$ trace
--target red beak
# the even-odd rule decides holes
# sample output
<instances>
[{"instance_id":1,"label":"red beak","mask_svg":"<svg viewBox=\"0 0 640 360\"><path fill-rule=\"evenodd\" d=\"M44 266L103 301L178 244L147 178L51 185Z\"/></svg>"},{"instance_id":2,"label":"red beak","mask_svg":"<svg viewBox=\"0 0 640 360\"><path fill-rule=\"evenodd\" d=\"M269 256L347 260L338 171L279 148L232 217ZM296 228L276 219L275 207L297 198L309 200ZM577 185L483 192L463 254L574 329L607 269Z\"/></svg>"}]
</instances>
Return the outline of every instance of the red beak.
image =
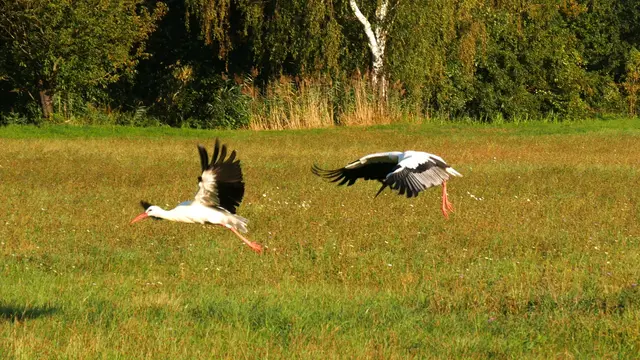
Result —
<instances>
[{"instance_id":1,"label":"red beak","mask_svg":"<svg viewBox=\"0 0 640 360\"><path fill-rule=\"evenodd\" d=\"M132 224L142 220L149 217L149 216L146 212L139 215L130 222L130 224Z\"/></svg>"}]
</instances>

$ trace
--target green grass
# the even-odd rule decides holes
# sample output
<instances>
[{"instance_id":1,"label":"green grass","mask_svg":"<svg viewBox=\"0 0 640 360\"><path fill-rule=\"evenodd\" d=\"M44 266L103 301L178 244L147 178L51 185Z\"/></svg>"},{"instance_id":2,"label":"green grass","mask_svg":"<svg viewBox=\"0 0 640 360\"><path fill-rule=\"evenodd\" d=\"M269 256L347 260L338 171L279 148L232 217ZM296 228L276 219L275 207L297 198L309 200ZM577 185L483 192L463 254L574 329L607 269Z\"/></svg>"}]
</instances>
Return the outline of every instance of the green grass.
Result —
<instances>
[{"instance_id":1,"label":"green grass","mask_svg":"<svg viewBox=\"0 0 640 360\"><path fill-rule=\"evenodd\" d=\"M621 120L495 126L471 124L435 124L272 132L84 127L0 127L0 260L0 358L147 358L170 359L215 358L529 358L635 358L640 351L640 169L640 120ZM139 199L170 207L193 196L199 168L196 143L211 145L217 135L240 153L248 191L238 213L250 219L250 238L269 247L260 257L222 228L151 220L130 226L128 222L140 212ZM417 149L440 154L465 176L450 182L449 195L457 211L446 221L439 211L440 189L432 189L411 200L387 192L374 200L378 184L360 182L349 188L337 187L310 174L311 163L335 168L368 152Z\"/></svg>"}]
</instances>

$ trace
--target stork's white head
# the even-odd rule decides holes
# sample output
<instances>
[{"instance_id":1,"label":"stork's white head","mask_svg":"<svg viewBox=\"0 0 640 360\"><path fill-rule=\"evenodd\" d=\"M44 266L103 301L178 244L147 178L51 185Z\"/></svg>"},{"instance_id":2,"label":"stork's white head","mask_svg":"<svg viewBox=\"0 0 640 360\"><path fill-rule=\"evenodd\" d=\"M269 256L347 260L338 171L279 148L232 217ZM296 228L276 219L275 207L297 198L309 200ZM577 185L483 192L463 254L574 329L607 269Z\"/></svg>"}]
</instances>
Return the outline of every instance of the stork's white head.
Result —
<instances>
[{"instance_id":1,"label":"stork's white head","mask_svg":"<svg viewBox=\"0 0 640 360\"><path fill-rule=\"evenodd\" d=\"M163 210L159 207L151 204L145 201L141 201L140 203L141 205L145 210L146 211L139 215L131 221L131 224L142 220L146 218L151 217L156 219L160 219L160 214Z\"/></svg>"},{"instance_id":2,"label":"stork's white head","mask_svg":"<svg viewBox=\"0 0 640 360\"><path fill-rule=\"evenodd\" d=\"M162 210L163 209L158 206L153 205L149 207L148 207L145 212L150 217L154 217L158 218L158 216L157 216Z\"/></svg>"}]
</instances>

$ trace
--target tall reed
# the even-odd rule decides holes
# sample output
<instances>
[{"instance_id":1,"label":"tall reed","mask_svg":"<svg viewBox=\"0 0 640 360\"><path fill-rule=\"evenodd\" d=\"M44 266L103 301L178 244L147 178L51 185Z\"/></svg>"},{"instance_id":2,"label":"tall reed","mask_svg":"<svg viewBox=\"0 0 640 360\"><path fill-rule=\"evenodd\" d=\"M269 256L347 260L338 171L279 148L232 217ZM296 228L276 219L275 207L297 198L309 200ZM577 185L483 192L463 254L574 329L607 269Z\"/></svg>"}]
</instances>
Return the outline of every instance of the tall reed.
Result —
<instances>
[{"instance_id":1,"label":"tall reed","mask_svg":"<svg viewBox=\"0 0 640 360\"><path fill-rule=\"evenodd\" d=\"M323 77L311 78L294 78L287 76L281 76L280 78L267 84L263 89L259 89L252 81L246 81L243 85L243 93L251 97L250 106L250 121L249 128L254 130L318 128L338 125L351 126L364 125L387 124L395 122L404 117L399 92L391 89L388 99L380 100L370 83L367 76L355 76L342 82Z\"/></svg>"}]
</instances>

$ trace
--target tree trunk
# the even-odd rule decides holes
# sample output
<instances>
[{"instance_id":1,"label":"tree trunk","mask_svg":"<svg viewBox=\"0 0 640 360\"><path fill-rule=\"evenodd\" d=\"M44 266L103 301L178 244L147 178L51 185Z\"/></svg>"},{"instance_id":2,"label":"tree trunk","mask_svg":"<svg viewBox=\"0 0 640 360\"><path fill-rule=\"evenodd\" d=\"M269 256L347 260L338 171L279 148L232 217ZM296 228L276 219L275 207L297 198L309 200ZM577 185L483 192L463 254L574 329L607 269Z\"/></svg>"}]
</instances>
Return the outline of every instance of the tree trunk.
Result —
<instances>
[{"instance_id":1,"label":"tree trunk","mask_svg":"<svg viewBox=\"0 0 640 360\"><path fill-rule=\"evenodd\" d=\"M42 111L43 118L48 119L52 117L54 112L53 103L53 97L52 93L50 89L46 89L43 84L43 80L39 82L40 88L39 94L40 100L40 104Z\"/></svg>"},{"instance_id":2,"label":"tree trunk","mask_svg":"<svg viewBox=\"0 0 640 360\"><path fill-rule=\"evenodd\" d=\"M384 0L376 10L376 15L377 23L374 31L370 23L358 7L355 0L350 0L349 3L357 18L361 23L369 41L369 45L372 55L372 85L382 100L386 102L387 96L387 81L384 66L384 59L386 44L387 30L384 23L388 12L388 8L389 0Z\"/></svg>"},{"instance_id":3,"label":"tree trunk","mask_svg":"<svg viewBox=\"0 0 640 360\"><path fill-rule=\"evenodd\" d=\"M40 104L42 111L43 118L48 119L50 119L53 115L54 110L53 107L53 99L51 95L49 90L40 90L39 94L40 96Z\"/></svg>"},{"instance_id":4,"label":"tree trunk","mask_svg":"<svg viewBox=\"0 0 640 360\"><path fill-rule=\"evenodd\" d=\"M386 76L384 70L384 52L379 55L373 57L373 61L372 82L374 87L382 99L385 100L387 99L387 82Z\"/></svg>"}]
</instances>

